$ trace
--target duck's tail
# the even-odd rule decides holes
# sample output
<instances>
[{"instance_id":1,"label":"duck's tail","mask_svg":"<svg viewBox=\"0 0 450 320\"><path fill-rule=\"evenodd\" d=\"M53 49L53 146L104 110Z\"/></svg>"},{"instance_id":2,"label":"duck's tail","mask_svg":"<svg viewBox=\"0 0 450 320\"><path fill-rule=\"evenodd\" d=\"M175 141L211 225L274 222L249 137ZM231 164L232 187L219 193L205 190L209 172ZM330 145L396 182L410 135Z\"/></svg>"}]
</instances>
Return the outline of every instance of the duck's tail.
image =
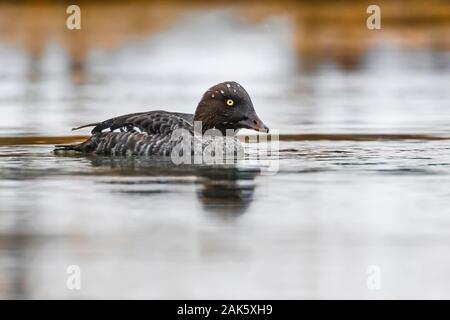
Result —
<instances>
[{"instance_id":1,"label":"duck's tail","mask_svg":"<svg viewBox=\"0 0 450 320\"><path fill-rule=\"evenodd\" d=\"M54 150L52 151L55 153L60 154L58 153L77 152L84 153L86 154L94 152L97 146L97 144L91 139L93 138L90 138L82 143L76 144L56 145Z\"/></svg>"}]
</instances>

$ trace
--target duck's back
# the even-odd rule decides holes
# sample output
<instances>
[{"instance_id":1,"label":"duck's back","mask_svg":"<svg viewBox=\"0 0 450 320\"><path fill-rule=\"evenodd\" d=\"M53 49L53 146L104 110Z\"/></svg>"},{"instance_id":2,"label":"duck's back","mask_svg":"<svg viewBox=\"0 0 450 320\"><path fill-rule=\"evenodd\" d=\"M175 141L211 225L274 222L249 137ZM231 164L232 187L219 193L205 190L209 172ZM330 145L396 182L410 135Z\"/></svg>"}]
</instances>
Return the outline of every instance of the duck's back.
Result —
<instances>
[{"instance_id":1,"label":"duck's back","mask_svg":"<svg viewBox=\"0 0 450 320\"><path fill-rule=\"evenodd\" d=\"M74 129L78 129L88 127L95 127L91 130L92 135L89 139L82 143L77 145L69 145L59 146L55 151L64 150L73 150L85 153L92 153L104 155L169 155L174 146L179 142L179 138L175 139L172 134L176 129L183 129L188 133L192 133L193 129L193 114L177 113L158 110L154 111L129 114L109 119L102 122L85 125Z\"/></svg>"}]
</instances>

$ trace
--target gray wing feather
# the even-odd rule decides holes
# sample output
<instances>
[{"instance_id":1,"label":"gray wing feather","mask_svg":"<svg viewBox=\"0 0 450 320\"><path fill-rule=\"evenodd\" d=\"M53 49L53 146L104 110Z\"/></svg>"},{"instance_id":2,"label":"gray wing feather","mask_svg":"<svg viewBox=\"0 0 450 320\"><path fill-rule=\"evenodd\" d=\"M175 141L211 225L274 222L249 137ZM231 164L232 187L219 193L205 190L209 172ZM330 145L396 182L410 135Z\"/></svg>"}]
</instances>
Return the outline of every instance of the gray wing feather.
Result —
<instances>
[{"instance_id":1,"label":"gray wing feather","mask_svg":"<svg viewBox=\"0 0 450 320\"><path fill-rule=\"evenodd\" d=\"M110 129L112 131L119 129L131 127L136 127L149 134L167 134L178 128L182 128L191 129L194 116L192 114L168 112L166 111L157 110L155 111L136 113L124 115L109 119L102 122L95 123L84 125L71 130L75 130L87 127L94 126L91 132L93 134L99 133L106 129Z\"/></svg>"}]
</instances>

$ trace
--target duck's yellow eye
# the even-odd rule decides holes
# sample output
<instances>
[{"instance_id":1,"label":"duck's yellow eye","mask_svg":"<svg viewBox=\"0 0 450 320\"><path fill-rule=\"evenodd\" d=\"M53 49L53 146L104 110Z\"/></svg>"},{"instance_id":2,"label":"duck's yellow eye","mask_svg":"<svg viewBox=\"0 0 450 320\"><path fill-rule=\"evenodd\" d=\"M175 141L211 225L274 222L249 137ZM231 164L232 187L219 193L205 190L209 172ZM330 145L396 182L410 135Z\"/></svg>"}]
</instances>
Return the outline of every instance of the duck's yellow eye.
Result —
<instances>
[{"instance_id":1,"label":"duck's yellow eye","mask_svg":"<svg viewBox=\"0 0 450 320\"><path fill-rule=\"evenodd\" d=\"M228 99L226 102L228 106L233 106L234 105L234 101L232 99Z\"/></svg>"}]
</instances>

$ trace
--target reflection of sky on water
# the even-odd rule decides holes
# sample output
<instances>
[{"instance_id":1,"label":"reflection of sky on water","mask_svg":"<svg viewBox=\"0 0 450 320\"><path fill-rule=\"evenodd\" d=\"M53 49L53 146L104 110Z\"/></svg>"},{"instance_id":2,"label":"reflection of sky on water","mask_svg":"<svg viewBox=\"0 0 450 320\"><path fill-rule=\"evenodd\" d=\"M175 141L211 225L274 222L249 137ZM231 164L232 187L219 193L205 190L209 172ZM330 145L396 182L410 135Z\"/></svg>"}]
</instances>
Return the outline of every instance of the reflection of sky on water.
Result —
<instances>
[{"instance_id":1,"label":"reflection of sky on water","mask_svg":"<svg viewBox=\"0 0 450 320\"><path fill-rule=\"evenodd\" d=\"M0 158L0 212L0 297L56 298L97 297L120 298L309 298L448 297L448 246L449 242L448 189L450 167L448 142L374 141L367 142L283 142L281 146L292 150L281 155L280 172L276 175L266 176L247 168L174 168L166 164L145 160L75 157L54 157L49 155L50 146L1 149L10 156ZM82 291L66 290L66 266L77 263L82 269ZM366 268L374 263L382 269L382 291L371 291L366 288Z\"/></svg>"},{"instance_id":2,"label":"reflection of sky on water","mask_svg":"<svg viewBox=\"0 0 450 320\"><path fill-rule=\"evenodd\" d=\"M345 71L331 62L324 61L321 67L313 71L306 69L290 44L291 30L289 22L281 17L274 17L258 24L249 24L234 17L227 10L213 13L198 13L185 16L167 30L141 41L131 40L123 47L115 49L96 49L88 56L83 75L83 84L77 85L71 74L69 61L63 49L54 44L47 47L42 57L32 61L22 50L0 45L1 134L29 133L52 134L70 134L69 128L82 123L100 120L122 113L161 108L186 112L193 112L201 95L210 85L224 80L233 79L244 84L252 96L258 112L271 128L276 128L284 132L355 132L360 131L383 132L427 132L446 131L450 117L448 105L450 99L448 87L450 80L449 52L435 52L425 49L401 50L392 39L381 37L363 58L358 68L352 71Z\"/></svg>"}]
</instances>

